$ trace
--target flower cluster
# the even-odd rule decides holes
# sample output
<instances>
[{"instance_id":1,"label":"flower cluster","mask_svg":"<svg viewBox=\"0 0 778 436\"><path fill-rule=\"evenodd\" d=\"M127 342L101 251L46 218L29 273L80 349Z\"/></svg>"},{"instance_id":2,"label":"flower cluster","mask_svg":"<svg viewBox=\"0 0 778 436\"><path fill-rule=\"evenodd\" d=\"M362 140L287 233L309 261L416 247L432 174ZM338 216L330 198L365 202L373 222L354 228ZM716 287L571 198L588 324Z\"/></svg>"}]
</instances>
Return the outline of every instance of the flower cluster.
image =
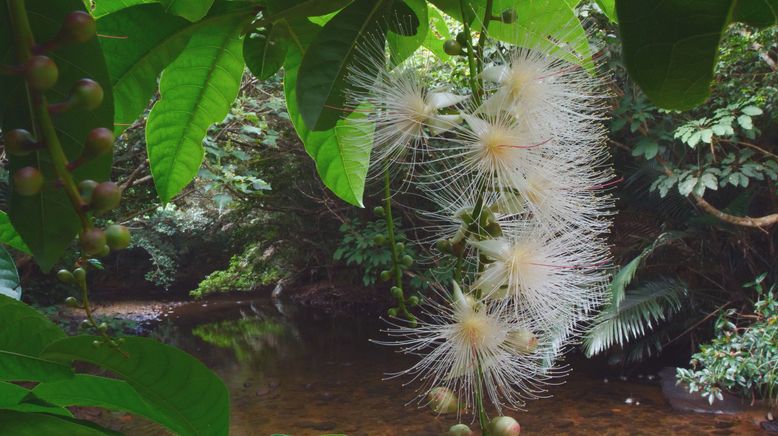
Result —
<instances>
[{"instance_id":1,"label":"flower cluster","mask_svg":"<svg viewBox=\"0 0 778 436\"><path fill-rule=\"evenodd\" d=\"M557 366L558 358L602 301L608 280L605 268L611 259L605 239L611 224L613 201L607 190L614 182L602 125L608 97L595 67L573 64L556 56L550 48L504 48L478 75L484 86L469 95L456 95L450 87L429 85L424 69L410 63L382 70L377 76L356 71L350 76L356 89L364 90L351 96L354 106L370 112L363 120L374 126L374 167L388 172L402 163L411 182L435 208L424 213L433 224L424 229L433 235L433 256L452 258L461 270L459 283L438 285L416 322L392 319L387 343L420 357L418 364L396 375L409 375L421 384L420 402L430 402L437 411L476 411L480 400L487 399L498 409L520 409L527 399L543 396L548 380L565 372Z\"/></svg>"}]
</instances>

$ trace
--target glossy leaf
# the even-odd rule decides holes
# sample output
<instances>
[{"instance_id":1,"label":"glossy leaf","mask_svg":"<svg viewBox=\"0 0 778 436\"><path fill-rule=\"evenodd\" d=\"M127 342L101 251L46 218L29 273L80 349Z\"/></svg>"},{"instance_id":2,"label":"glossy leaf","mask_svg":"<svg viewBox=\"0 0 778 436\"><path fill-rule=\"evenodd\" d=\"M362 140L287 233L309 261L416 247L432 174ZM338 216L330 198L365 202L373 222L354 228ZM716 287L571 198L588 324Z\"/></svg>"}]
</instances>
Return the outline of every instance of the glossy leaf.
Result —
<instances>
[{"instance_id":1,"label":"glossy leaf","mask_svg":"<svg viewBox=\"0 0 778 436\"><path fill-rule=\"evenodd\" d=\"M0 244L4 244L25 253L29 254L30 250L16 231L8 216L4 211L0 211Z\"/></svg>"},{"instance_id":2,"label":"glossy leaf","mask_svg":"<svg viewBox=\"0 0 778 436\"><path fill-rule=\"evenodd\" d=\"M192 22L197 21L204 17L208 12L215 0L96 0L93 12L94 17L102 17L120 10L134 6L144 4L157 3L161 5L163 12L176 15L183 17ZM154 26L147 26L150 28Z\"/></svg>"},{"instance_id":3,"label":"glossy leaf","mask_svg":"<svg viewBox=\"0 0 778 436\"><path fill-rule=\"evenodd\" d=\"M258 32L249 34L245 38L243 51L246 64L250 71L260 80L265 80L273 76L280 69L284 62L288 48L287 37L285 32L286 26L281 25L279 26L269 25Z\"/></svg>"},{"instance_id":4,"label":"glossy leaf","mask_svg":"<svg viewBox=\"0 0 778 436\"><path fill-rule=\"evenodd\" d=\"M305 21L306 26L291 26L290 32L293 40L299 42L290 48L285 64L284 89L289 116L308 153L315 161L318 174L326 186L342 199L351 204L361 206L370 156L370 144L356 142L372 136L363 133L354 135L354 128L350 121L340 120L334 128L327 131L318 132L307 129L296 104L296 87L297 73L306 42L310 40L318 27ZM350 119L362 115L353 112Z\"/></svg>"},{"instance_id":5,"label":"glossy leaf","mask_svg":"<svg viewBox=\"0 0 778 436\"><path fill-rule=\"evenodd\" d=\"M0 245L0 294L19 300L21 297L22 289L20 283L18 274L13 257L3 248Z\"/></svg>"},{"instance_id":6,"label":"glossy leaf","mask_svg":"<svg viewBox=\"0 0 778 436\"><path fill-rule=\"evenodd\" d=\"M453 38L443 16L436 7L428 7L428 16L430 24L430 30L434 28L435 32L428 30L425 40L423 43L424 47L435 55L440 59L444 61L450 60L450 55L446 54L443 48L445 40ZM440 35L439 38L436 33Z\"/></svg>"},{"instance_id":7,"label":"glossy leaf","mask_svg":"<svg viewBox=\"0 0 778 436\"><path fill-rule=\"evenodd\" d=\"M41 399L56 405L65 407L74 406L97 407L128 412L151 420L166 426L174 432L185 433L186 429L152 407L125 381L89 375L79 374L70 379L38 384L31 392Z\"/></svg>"},{"instance_id":8,"label":"glossy leaf","mask_svg":"<svg viewBox=\"0 0 778 436\"><path fill-rule=\"evenodd\" d=\"M404 16L397 13L392 14L388 17L391 30L391 23L396 20L402 31L411 34L402 34L398 33L393 30L387 34L387 42L391 55L391 59L393 64L397 65L410 56L423 44L427 37L430 27L430 22L428 14L428 7L425 0L405 0L402 4L407 5L408 10Z\"/></svg>"},{"instance_id":9,"label":"glossy leaf","mask_svg":"<svg viewBox=\"0 0 778 436\"><path fill-rule=\"evenodd\" d=\"M338 120L344 116L346 78L356 56L364 56L368 53L375 52L380 55L380 50L364 50L365 44L376 44L385 39L386 17L392 3L390 0L356 0L326 23L306 52L299 67L296 89L296 102L307 128L316 131L325 131L333 128ZM360 58L360 66L364 65L366 69L376 68L381 65L378 59L374 62Z\"/></svg>"},{"instance_id":10,"label":"glossy leaf","mask_svg":"<svg viewBox=\"0 0 778 436\"><path fill-rule=\"evenodd\" d=\"M741 1L735 2L735 8L732 21L736 21L743 22L756 27L765 27L778 24L778 0L751 0L749 1Z\"/></svg>"},{"instance_id":11,"label":"glossy leaf","mask_svg":"<svg viewBox=\"0 0 778 436\"><path fill-rule=\"evenodd\" d=\"M631 77L654 103L663 108L681 110L689 109L703 102L708 97L713 76L713 68L718 55L718 46L721 35L728 22L732 7L732 0L702 0L647 2L617 0L616 4L625 63Z\"/></svg>"},{"instance_id":12,"label":"glossy leaf","mask_svg":"<svg viewBox=\"0 0 778 436\"><path fill-rule=\"evenodd\" d=\"M617 22L617 18L615 8L615 0L596 0L596 3L611 22Z\"/></svg>"},{"instance_id":13,"label":"glossy leaf","mask_svg":"<svg viewBox=\"0 0 778 436\"><path fill-rule=\"evenodd\" d=\"M177 348L165 345L151 339L138 337L126 337L120 351L106 345L96 347L91 343L99 338L91 336L78 336L63 339L49 345L42 355L46 358L66 362L77 360L95 364L111 371L127 381L149 405L175 422L183 434L206 435L227 435L229 427L229 393L221 380L198 360Z\"/></svg>"},{"instance_id":14,"label":"glossy leaf","mask_svg":"<svg viewBox=\"0 0 778 436\"><path fill-rule=\"evenodd\" d=\"M73 372L69 367L47 360L28 355L20 354L3 350L0 350L0 380L13 381L29 381L38 382L53 381L73 377Z\"/></svg>"},{"instance_id":15,"label":"glossy leaf","mask_svg":"<svg viewBox=\"0 0 778 436\"><path fill-rule=\"evenodd\" d=\"M268 18L273 22L280 20L289 20L298 19L301 17L310 17L324 15L338 10L349 4L353 0L265 0L268 10Z\"/></svg>"},{"instance_id":16,"label":"glossy leaf","mask_svg":"<svg viewBox=\"0 0 778 436\"><path fill-rule=\"evenodd\" d=\"M243 14L231 14L212 20L193 35L184 51L165 71L160 82L160 99L154 106L149 116L146 128L147 151L157 192L163 202L168 202L193 180L201 165L204 155L202 143L208 128L214 123L224 119L238 93L244 67L242 53L243 43L241 35L246 18Z\"/></svg>"},{"instance_id":17,"label":"glossy leaf","mask_svg":"<svg viewBox=\"0 0 778 436\"><path fill-rule=\"evenodd\" d=\"M46 402L34 395L31 391L16 384L5 382L0 382L0 409L20 411L21 412L39 412L72 417L72 414L66 409Z\"/></svg>"},{"instance_id":18,"label":"glossy leaf","mask_svg":"<svg viewBox=\"0 0 778 436\"><path fill-rule=\"evenodd\" d=\"M41 413L30 413L8 410L0 410L0 429L6 434L17 436L62 435L75 436L114 435L119 434L110 430L102 428L92 423L71 418Z\"/></svg>"},{"instance_id":19,"label":"glossy leaf","mask_svg":"<svg viewBox=\"0 0 778 436\"><path fill-rule=\"evenodd\" d=\"M10 156L9 171L28 166L39 168L48 182L39 194L28 196L11 195L9 215L16 231L20 234L43 270L48 271L59 258L80 228L80 223L63 190L52 182L57 179L47 152L37 152L27 156ZM87 77L100 82L104 91L104 99L100 107L92 111L74 110L58 114L53 121L68 159L72 160L79 156L87 133L97 127L113 128L113 103L110 82L99 43L96 38L83 44L62 46L48 54L58 64L59 78L57 85L46 93L49 100L55 102L66 99L72 86L77 80ZM57 33L64 17L74 10L83 10L83 3L78 0L60 0L56 2L45 0L30 0L25 2L31 26L37 41L48 41ZM29 112L20 108L28 108L27 93L24 84L19 78L4 76L0 92L7 109L3 118L3 129L24 128L33 132ZM89 178L100 181L109 178L112 156L106 155L88 162L74 172L77 179ZM0 27L6 33L8 28L7 8L0 8ZM0 63L15 64L14 54L10 52L1 53Z\"/></svg>"},{"instance_id":20,"label":"glossy leaf","mask_svg":"<svg viewBox=\"0 0 778 436\"><path fill-rule=\"evenodd\" d=\"M24 303L0 294L0 350L24 355L39 356L44 347L50 343L65 337L65 333L56 325L35 309Z\"/></svg>"},{"instance_id":21,"label":"glossy leaf","mask_svg":"<svg viewBox=\"0 0 778 436\"><path fill-rule=\"evenodd\" d=\"M109 37L100 38L114 90L116 134L120 133L143 113L157 88L157 80L161 71L175 59L186 46L192 34L201 24L192 24L182 18L165 14L160 4L146 4L118 11L97 20L98 32ZM148 25L153 22L153 26Z\"/></svg>"}]
</instances>

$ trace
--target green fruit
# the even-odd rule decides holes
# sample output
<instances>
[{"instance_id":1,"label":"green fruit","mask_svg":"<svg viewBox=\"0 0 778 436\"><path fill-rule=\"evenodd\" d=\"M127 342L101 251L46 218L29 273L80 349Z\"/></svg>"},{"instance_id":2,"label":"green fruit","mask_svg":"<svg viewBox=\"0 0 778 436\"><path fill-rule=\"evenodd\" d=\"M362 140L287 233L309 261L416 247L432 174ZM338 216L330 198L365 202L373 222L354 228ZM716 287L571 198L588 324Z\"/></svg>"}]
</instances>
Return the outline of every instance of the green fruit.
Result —
<instances>
[{"instance_id":1,"label":"green fruit","mask_svg":"<svg viewBox=\"0 0 778 436\"><path fill-rule=\"evenodd\" d=\"M68 306L76 308L76 307L80 307L80 304L78 300L74 297L70 296L65 299L65 302Z\"/></svg>"},{"instance_id":2,"label":"green fruit","mask_svg":"<svg viewBox=\"0 0 778 436\"><path fill-rule=\"evenodd\" d=\"M403 291L400 287L394 286L390 289L391 296L392 295L395 299L399 299L398 300L403 298Z\"/></svg>"},{"instance_id":3,"label":"green fruit","mask_svg":"<svg viewBox=\"0 0 778 436\"><path fill-rule=\"evenodd\" d=\"M75 107L87 110L93 110L100 106L103 100L104 92L100 84L90 79L82 79L77 81L71 90L71 101L74 107Z\"/></svg>"},{"instance_id":4,"label":"green fruit","mask_svg":"<svg viewBox=\"0 0 778 436\"><path fill-rule=\"evenodd\" d=\"M113 182L103 182L94 187L91 196L90 203L89 203L93 210L97 212L105 212L113 209L118 206L121 200L121 190L117 184Z\"/></svg>"},{"instance_id":5,"label":"green fruit","mask_svg":"<svg viewBox=\"0 0 778 436\"><path fill-rule=\"evenodd\" d=\"M392 276L392 272L388 270L383 270L385 271L381 271L380 276L381 280L386 281L390 280Z\"/></svg>"},{"instance_id":6,"label":"green fruit","mask_svg":"<svg viewBox=\"0 0 778 436\"><path fill-rule=\"evenodd\" d=\"M91 328L92 324L86 319L85 319L83 320L82 320L79 326L82 330L86 330L90 328Z\"/></svg>"},{"instance_id":7,"label":"green fruit","mask_svg":"<svg viewBox=\"0 0 778 436\"><path fill-rule=\"evenodd\" d=\"M86 270L83 268L78 267L80 268L76 268L73 272L73 274L77 282L81 283L81 282L85 281L86 277Z\"/></svg>"},{"instance_id":8,"label":"green fruit","mask_svg":"<svg viewBox=\"0 0 778 436\"><path fill-rule=\"evenodd\" d=\"M16 192L20 195L25 196L29 196L37 194L40 191L44 184L44 178L41 172L37 169L33 167L25 167L16 171L13 176L14 186Z\"/></svg>"},{"instance_id":9,"label":"green fruit","mask_svg":"<svg viewBox=\"0 0 778 436\"><path fill-rule=\"evenodd\" d=\"M92 194L95 188L98 184L98 182L91 180L82 180L78 185L79 192L81 196L85 203L89 204L91 202Z\"/></svg>"},{"instance_id":10,"label":"green fruit","mask_svg":"<svg viewBox=\"0 0 778 436\"><path fill-rule=\"evenodd\" d=\"M516 13L515 9L505 9L501 14L501 20L503 23L510 24L516 21L517 17L517 13Z\"/></svg>"},{"instance_id":11,"label":"green fruit","mask_svg":"<svg viewBox=\"0 0 778 436\"><path fill-rule=\"evenodd\" d=\"M62 26L59 32L59 37L68 42L81 43L86 42L95 37L97 30L96 22L90 14L82 11L75 11L68 14L65 18Z\"/></svg>"},{"instance_id":12,"label":"green fruit","mask_svg":"<svg viewBox=\"0 0 778 436\"><path fill-rule=\"evenodd\" d=\"M514 418L506 416L499 416L491 420L490 426L490 434L494 436L519 436L521 429L519 423Z\"/></svg>"},{"instance_id":13,"label":"green fruit","mask_svg":"<svg viewBox=\"0 0 778 436\"><path fill-rule=\"evenodd\" d=\"M381 206L375 206L373 210L374 215L378 217L384 217L385 215L385 211L383 207Z\"/></svg>"},{"instance_id":14,"label":"green fruit","mask_svg":"<svg viewBox=\"0 0 778 436\"><path fill-rule=\"evenodd\" d=\"M418 326L418 322L416 318L412 315L409 315L408 322L408 327L412 328L416 328Z\"/></svg>"},{"instance_id":15,"label":"green fruit","mask_svg":"<svg viewBox=\"0 0 778 436\"><path fill-rule=\"evenodd\" d=\"M402 265L406 267L409 267L413 265L414 261L414 259L409 255L404 255L401 260Z\"/></svg>"},{"instance_id":16,"label":"green fruit","mask_svg":"<svg viewBox=\"0 0 778 436\"><path fill-rule=\"evenodd\" d=\"M389 310L388 308L387 315L390 317L397 317L398 311L398 309L396 308L390 308Z\"/></svg>"},{"instance_id":17,"label":"green fruit","mask_svg":"<svg viewBox=\"0 0 778 436\"><path fill-rule=\"evenodd\" d=\"M75 282L75 278L71 272L65 269L64 269L57 271L57 277L60 282L67 284L71 284Z\"/></svg>"},{"instance_id":18,"label":"green fruit","mask_svg":"<svg viewBox=\"0 0 778 436\"><path fill-rule=\"evenodd\" d=\"M418 305L420 301L419 297L415 295L408 297L408 304L413 307Z\"/></svg>"},{"instance_id":19,"label":"green fruit","mask_svg":"<svg viewBox=\"0 0 778 436\"><path fill-rule=\"evenodd\" d=\"M27 155L35 151L36 146L36 142L31 133L23 129L16 129L6 132L4 136L5 148L8 153L19 156Z\"/></svg>"},{"instance_id":20,"label":"green fruit","mask_svg":"<svg viewBox=\"0 0 778 436\"><path fill-rule=\"evenodd\" d=\"M469 41L470 41L470 35L464 32L461 32L456 35L456 42L458 42L462 48L467 46Z\"/></svg>"},{"instance_id":21,"label":"green fruit","mask_svg":"<svg viewBox=\"0 0 778 436\"><path fill-rule=\"evenodd\" d=\"M106 245L106 238L105 234L101 229L95 228L90 228L79 235L79 245L83 253L88 256L93 256L103 251Z\"/></svg>"},{"instance_id":22,"label":"green fruit","mask_svg":"<svg viewBox=\"0 0 778 436\"><path fill-rule=\"evenodd\" d=\"M395 248L399 254L401 252L405 249L405 247L404 243L400 242L399 242L395 244Z\"/></svg>"},{"instance_id":23,"label":"green fruit","mask_svg":"<svg viewBox=\"0 0 778 436\"><path fill-rule=\"evenodd\" d=\"M108 255L111 251L110 247L106 244L100 251L94 254L94 257L98 258L102 258Z\"/></svg>"},{"instance_id":24,"label":"green fruit","mask_svg":"<svg viewBox=\"0 0 778 436\"><path fill-rule=\"evenodd\" d=\"M131 236L129 229L127 227L120 225L114 224L107 227L105 231L107 243L111 250L118 250L126 248L130 244Z\"/></svg>"},{"instance_id":25,"label":"green fruit","mask_svg":"<svg viewBox=\"0 0 778 436\"><path fill-rule=\"evenodd\" d=\"M461 44L455 40L445 40L443 48L445 53L452 56L461 55L463 51Z\"/></svg>"},{"instance_id":26,"label":"green fruit","mask_svg":"<svg viewBox=\"0 0 778 436\"><path fill-rule=\"evenodd\" d=\"M460 423L461 424L456 424L451 427L450 428L447 434L449 436L472 436L473 434L472 430L468 426L464 424Z\"/></svg>"},{"instance_id":27,"label":"green fruit","mask_svg":"<svg viewBox=\"0 0 778 436\"><path fill-rule=\"evenodd\" d=\"M373 241L374 245L379 245L377 246L383 245L386 241L386 239L384 235L378 234L373 237Z\"/></svg>"},{"instance_id":28,"label":"green fruit","mask_svg":"<svg viewBox=\"0 0 778 436\"><path fill-rule=\"evenodd\" d=\"M90 131L86 139L83 154L84 156L89 158L111 153L113 152L114 136L113 132L109 129L100 127L102 128L96 128Z\"/></svg>"},{"instance_id":29,"label":"green fruit","mask_svg":"<svg viewBox=\"0 0 778 436\"><path fill-rule=\"evenodd\" d=\"M46 56L36 55L28 59L24 67L24 77L29 87L34 90L41 91L45 91L53 87L57 82L59 75L58 68L55 62Z\"/></svg>"}]
</instances>

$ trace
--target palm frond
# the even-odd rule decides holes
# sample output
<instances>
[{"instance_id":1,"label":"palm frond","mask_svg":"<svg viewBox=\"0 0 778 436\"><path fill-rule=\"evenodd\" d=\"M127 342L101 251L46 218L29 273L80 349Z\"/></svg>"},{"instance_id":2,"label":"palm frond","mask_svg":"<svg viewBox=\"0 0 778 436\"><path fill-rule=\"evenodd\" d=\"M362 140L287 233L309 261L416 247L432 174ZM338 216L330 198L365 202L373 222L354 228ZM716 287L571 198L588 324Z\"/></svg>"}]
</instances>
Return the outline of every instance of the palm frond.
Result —
<instances>
[{"instance_id":1,"label":"palm frond","mask_svg":"<svg viewBox=\"0 0 778 436\"><path fill-rule=\"evenodd\" d=\"M671 278L662 278L642 283L638 287L626 291L619 303L612 303L603 310L595 319L592 326L586 333L583 343L585 353L590 356L600 353L617 344L623 346L627 341L643 337L647 332L653 329L656 324L667 319L680 310L681 306L681 301L688 293L686 284L679 279Z\"/></svg>"}]
</instances>

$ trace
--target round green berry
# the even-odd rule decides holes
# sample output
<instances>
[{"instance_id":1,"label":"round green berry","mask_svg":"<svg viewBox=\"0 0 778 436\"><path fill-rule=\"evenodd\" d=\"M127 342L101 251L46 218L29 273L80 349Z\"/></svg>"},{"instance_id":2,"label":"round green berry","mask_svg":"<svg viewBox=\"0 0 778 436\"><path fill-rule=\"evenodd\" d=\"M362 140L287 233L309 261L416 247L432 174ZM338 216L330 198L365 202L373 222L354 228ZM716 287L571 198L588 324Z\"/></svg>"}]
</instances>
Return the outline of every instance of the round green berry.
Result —
<instances>
[{"instance_id":1,"label":"round green berry","mask_svg":"<svg viewBox=\"0 0 778 436\"><path fill-rule=\"evenodd\" d=\"M127 227L120 225L114 224L107 227L105 231L107 245L113 250L118 250L126 248L130 244L131 236L129 229Z\"/></svg>"},{"instance_id":2,"label":"round green berry","mask_svg":"<svg viewBox=\"0 0 778 436\"><path fill-rule=\"evenodd\" d=\"M79 234L79 245L83 253L88 256L93 256L101 253L106 245L106 238L105 234L101 229L95 228L90 228Z\"/></svg>"},{"instance_id":3,"label":"round green berry","mask_svg":"<svg viewBox=\"0 0 778 436\"><path fill-rule=\"evenodd\" d=\"M445 53L452 56L461 55L463 51L462 45L458 41L451 39L444 41L443 49Z\"/></svg>"},{"instance_id":4,"label":"round green berry","mask_svg":"<svg viewBox=\"0 0 778 436\"><path fill-rule=\"evenodd\" d=\"M93 110L100 106L103 100L104 94L102 86L93 80L89 79L78 80L71 90L71 100L74 107L89 110Z\"/></svg>"},{"instance_id":5,"label":"round green berry","mask_svg":"<svg viewBox=\"0 0 778 436\"><path fill-rule=\"evenodd\" d=\"M13 176L14 188L17 193L22 196L31 196L37 194L42 188L44 184L44 178L42 173L37 168L27 166L29 167L24 167L16 171Z\"/></svg>"},{"instance_id":6,"label":"round green berry","mask_svg":"<svg viewBox=\"0 0 778 436\"><path fill-rule=\"evenodd\" d=\"M71 272L65 269L62 269L57 272L57 277L60 282L67 284L71 284L75 282L75 278Z\"/></svg>"},{"instance_id":7,"label":"round green berry","mask_svg":"<svg viewBox=\"0 0 778 436\"><path fill-rule=\"evenodd\" d=\"M88 13L81 11L75 11L68 14L65 18L59 33L60 38L68 42L80 43L84 43L95 37L97 33L97 26L93 17Z\"/></svg>"},{"instance_id":8,"label":"round green berry","mask_svg":"<svg viewBox=\"0 0 778 436\"><path fill-rule=\"evenodd\" d=\"M13 155L21 156L30 154L35 150L36 142L33 136L29 131L22 129L16 129L6 132L4 136L5 148L7 152Z\"/></svg>"},{"instance_id":9,"label":"round green berry","mask_svg":"<svg viewBox=\"0 0 778 436\"><path fill-rule=\"evenodd\" d=\"M90 205L94 211L99 213L111 210L117 207L121 200L121 189L115 182L103 182L94 187L91 194Z\"/></svg>"},{"instance_id":10,"label":"round green berry","mask_svg":"<svg viewBox=\"0 0 778 436\"><path fill-rule=\"evenodd\" d=\"M114 139L115 139L113 132L109 129L100 127L91 130L87 136L83 152L83 156L90 158L111 153L113 150Z\"/></svg>"},{"instance_id":11,"label":"round green berry","mask_svg":"<svg viewBox=\"0 0 778 436\"><path fill-rule=\"evenodd\" d=\"M51 88L57 83L59 76L58 68L55 62L47 56L37 55L29 58L24 66L24 76L27 83L30 88L37 91L45 91Z\"/></svg>"}]
</instances>

